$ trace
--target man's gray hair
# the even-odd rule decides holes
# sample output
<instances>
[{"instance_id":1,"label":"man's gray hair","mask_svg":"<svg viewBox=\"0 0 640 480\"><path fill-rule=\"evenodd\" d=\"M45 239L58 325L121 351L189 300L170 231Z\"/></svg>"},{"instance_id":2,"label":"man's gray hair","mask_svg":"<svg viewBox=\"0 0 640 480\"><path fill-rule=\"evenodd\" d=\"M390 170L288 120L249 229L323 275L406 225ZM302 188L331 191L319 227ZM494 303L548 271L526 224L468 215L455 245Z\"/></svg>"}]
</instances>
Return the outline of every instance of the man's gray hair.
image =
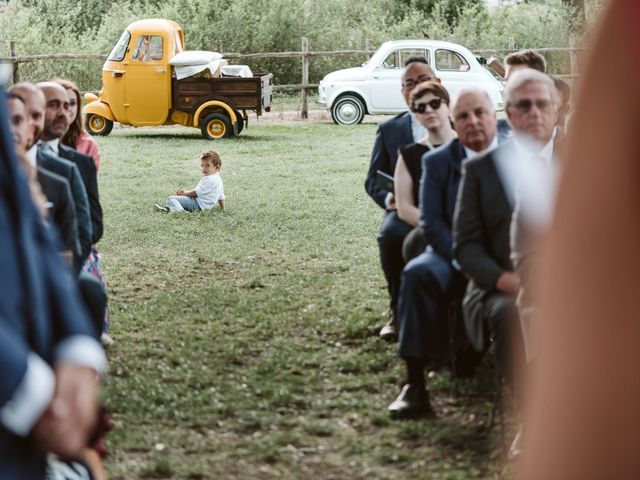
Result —
<instances>
[{"instance_id":1,"label":"man's gray hair","mask_svg":"<svg viewBox=\"0 0 640 480\"><path fill-rule=\"evenodd\" d=\"M553 79L547 75L534 69L526 68L514 72L507 82L505 89L505 101L507 106L512 103L512 99L516 91L517 91L530 83L539 83L546 86L556 107L560 106L560 96L555 86Z\"/></svg>"},{"instance_id":2,"label":"man's gray hair","mask_svg":"<svg viewBox=\"0 0 640 480\"><path fill-rule=\"evenodd\" d=\"M495 111L494 105L492 100L490 96L487 91L481 88L477 87L465 87L458 91L455 95L453 100L451 104L451 111L453 115L458 102L462 97L472 94L483 96L486 98L491 108L491 111Z\"/></svg>"}]
</instances>

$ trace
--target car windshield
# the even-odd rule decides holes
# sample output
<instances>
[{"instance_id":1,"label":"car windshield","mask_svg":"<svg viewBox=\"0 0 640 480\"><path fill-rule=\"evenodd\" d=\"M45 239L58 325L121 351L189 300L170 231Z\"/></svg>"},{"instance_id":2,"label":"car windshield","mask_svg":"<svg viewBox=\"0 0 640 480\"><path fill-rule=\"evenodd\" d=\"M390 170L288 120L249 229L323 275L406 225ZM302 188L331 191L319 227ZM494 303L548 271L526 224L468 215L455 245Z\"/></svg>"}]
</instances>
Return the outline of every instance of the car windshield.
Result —
<instances>
[{"instance_id":1,"label":"car windshield","mask_svg":"<svg viewBox=\"0 0 640 480\"><path fill-rule=\"evenodd\" d=\"M125 55L131 38L131 34L126 30L125 30L116 44L113 48L108 57L108 60L115 61L121 61Z\"/></svg>"}]
</instances>

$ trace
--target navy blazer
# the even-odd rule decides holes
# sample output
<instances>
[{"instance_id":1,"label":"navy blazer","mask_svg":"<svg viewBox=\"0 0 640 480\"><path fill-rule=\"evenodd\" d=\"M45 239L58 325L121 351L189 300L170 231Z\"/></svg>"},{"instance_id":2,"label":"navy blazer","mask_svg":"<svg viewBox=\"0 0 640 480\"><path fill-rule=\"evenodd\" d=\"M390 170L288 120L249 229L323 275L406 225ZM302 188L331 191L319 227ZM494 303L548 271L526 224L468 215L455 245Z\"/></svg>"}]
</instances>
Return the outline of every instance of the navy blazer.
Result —
<instances>
[{"instance_id":1,"label":"navy blazer","mask_svg":"<svg viewBox=\"0 0 640 480\"><path fill-rule=\"evenodd\" d=\"M59 143L59 156L74 163L78 168L82 177L89 201L92 229L92 243L95 244L100 240L103 234L103 214L101 204L100 205L97 177L97 172L93 158L72 148Z\"/></svg>"},{"instance_id":2,"label":"navy blazer","mask_svg":"<svg viewBox=\"0 0 640 480\"><path fill-rule=\"evenodd\" d=\"M48 171L42 168L37 168L37 179L47 200L52 204L48 211L49 219L57 230L62 242L64 249L73 251L74 257L79 259L81 255L80 246L78 238L78 232L76 212L68 181L63 177Z\"/></svg>"},{"instance_id":3,"label":"navy blazer","mask_svg":"<svg viewBox=\"0 0 640 480\"><path fill-rule=\"evenodd\" d=\"M64 177L69 183L76 210L76 214L78 227L78 235L81 248L82 259L86 259L91 250L92 242L92 227L89 203L87 194L79 169L71 162L54 155L52 152L46 152L39 148L36 157L37 165L45 169Z\"/></svg>"},{"instance_id":4,"label":"navy blazer","mask_svg":"<svg viewBox=\"0 0 640 480\"><path fill-rule=\"evenodd\" d=\"M423 230L427 244L431 246L435 252L450 261L453 259L452 244L452 225L459 184L462 174L461 164L467 153L458 138L432 151L425 153L422 158L422 173L420 183L420 225Z\"/></svg>"},{"instance_id":5,"label":"navy blazer","mask_svg":"<svg viewBox=\"0 0 640 480\"><path fill-rule=\"evenodd\" d=\"M370 196L381 208L385 209L385 198L389 192L379 188L377 182L377 170L380 170L392 176L394 175L399 147L409 144L414 143L411 120L411 116L409 112L404 112L380 124L377 131L369 168L365 182L365 189Z\"/></svg>"},{"instance_id":6,"label":"navy blazer","mask_svg":"<svg viewBox=\"0 0 640 480\"><path fill-rule=\"evenodd\" d=\"M0 409L14 396L26 372L28 355L33 352L50 364L54 361L54 349L66 338L76 335L93 335L93 329L80 300L75 282L56 251L50 233L41 220L32 201L26 179L14 156L12 138L9 133L4 95L0 93L0 316L0 363L2 370L0 377ZM28 438L19 437L0 425L0 478L9 480L44 478L45 456L39 452Z\"/></svg>"}]
</instances>

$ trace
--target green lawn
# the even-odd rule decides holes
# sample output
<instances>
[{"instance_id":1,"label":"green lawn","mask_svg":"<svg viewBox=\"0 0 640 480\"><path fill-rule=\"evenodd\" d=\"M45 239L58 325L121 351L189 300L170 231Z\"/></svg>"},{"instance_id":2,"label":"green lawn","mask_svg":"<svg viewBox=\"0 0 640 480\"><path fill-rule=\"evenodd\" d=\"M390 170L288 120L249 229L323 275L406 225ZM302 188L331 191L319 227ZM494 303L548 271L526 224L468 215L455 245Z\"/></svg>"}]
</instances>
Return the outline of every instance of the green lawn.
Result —
<instances>
[{"instance_id":1,"label":"green lawn","mask_svg":"<svg viewBox=\"0 0 640 480\"><path fill-rule=\"evenodd\" d=\"M454 381L442 373L432 383L437 420L390 421L385 409L399 391L405 373L392 345L377 339L377 329L385 319L387 300L375 239L382 213L364 192L363 184L376 127L373 123L348 128L325 124L299 124L250 126L239 138L212 143L202 140L196 129L117 129L108 137L98 139L102 150L100 185L105 218L105 236L99 245L110 290L112 333L116 342L109 352L110 374L103 395L117 425L107 439L111 454L106 464L111 479L167 478L184 479L408 479L449 479L496 478L499 474L499 427L486 431L494 397L491 370L482 381ZM222 155L227 209L190 214L153 213L152 204L161 202L179 186L193 187L199 178L199 154L212 147Z\"/></svg>"}]
</instances>

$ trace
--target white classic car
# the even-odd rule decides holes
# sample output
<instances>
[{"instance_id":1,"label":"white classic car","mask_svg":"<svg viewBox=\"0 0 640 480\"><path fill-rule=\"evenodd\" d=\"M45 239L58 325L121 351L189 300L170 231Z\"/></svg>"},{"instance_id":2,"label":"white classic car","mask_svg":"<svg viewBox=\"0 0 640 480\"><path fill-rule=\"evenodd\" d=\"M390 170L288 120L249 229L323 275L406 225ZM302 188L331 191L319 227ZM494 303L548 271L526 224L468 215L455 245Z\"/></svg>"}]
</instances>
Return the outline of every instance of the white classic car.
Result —
<instances>
[{"instance_id":1,"label":"white classic car","mask_svg":"<svg viewBox=\"0 0 640 480\"><path fill-rule=\"evenodd\" d=\"M431 40L400 40L384 42L370 59L359 67L335 71L325 76L319 85L317 102L326 106L330 111L335 124L350 125L360 123L366 114L396 114L408 110L400 89L401 77L406 59L412 56L424 56L452 97L463 87L480 87L487 91L497 110L503 110L503 83L486 68L479 61L468 49L455 43Z\"/></svg>"}]
</instances>

